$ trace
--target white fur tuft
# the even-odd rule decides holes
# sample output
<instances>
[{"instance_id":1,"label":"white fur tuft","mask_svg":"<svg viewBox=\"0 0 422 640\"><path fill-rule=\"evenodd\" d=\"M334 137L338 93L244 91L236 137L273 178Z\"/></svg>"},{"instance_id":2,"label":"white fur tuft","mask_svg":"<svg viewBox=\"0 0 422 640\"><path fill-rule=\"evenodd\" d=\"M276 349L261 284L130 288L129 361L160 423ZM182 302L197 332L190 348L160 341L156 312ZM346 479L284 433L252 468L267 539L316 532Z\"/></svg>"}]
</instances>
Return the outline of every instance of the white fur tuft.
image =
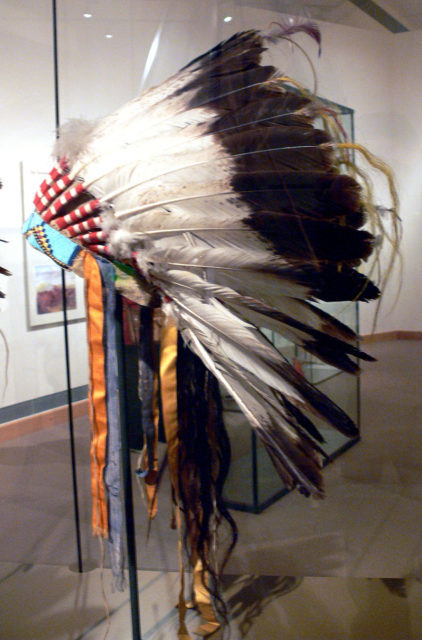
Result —
<instances>
[{"instance_id":1,"label":"white fur tuft","mask_svg":"<svg viewBox=\"0 0 422 640\"><path fill-rule=\"evenodd\" d=\"M113 212L113 208L103 208L101 211L101 227L105 232L109 233L114 230L118 229L119 226L118 223L114 217Z\"/></svg>"},{"instance_id":2,"label":"white fur tuft","mask_svg":"<svg viewBox=\"0 0 422 640\"><path fill-rule=\"evenodd\" d=\"M109 240L109 245L114 256L120 259L130 259L132 255L132 250L134 245L133 234L122 228L120 229L110 231Z\"/></svg>"},{"instance_id":3,"label":"white fur tuft","mask_svg":"<svg viewBox=\"0 0 422 640\"><path fill-rule=\"evenodd\" d=\"M79 154L86 144L89 137L95 126L95 122L82 119L72 119L60 127L59 132L59 137L53 149L53 155L56 157L65 157L71 167L73 165Z\"/></svg>"}]
</instances>

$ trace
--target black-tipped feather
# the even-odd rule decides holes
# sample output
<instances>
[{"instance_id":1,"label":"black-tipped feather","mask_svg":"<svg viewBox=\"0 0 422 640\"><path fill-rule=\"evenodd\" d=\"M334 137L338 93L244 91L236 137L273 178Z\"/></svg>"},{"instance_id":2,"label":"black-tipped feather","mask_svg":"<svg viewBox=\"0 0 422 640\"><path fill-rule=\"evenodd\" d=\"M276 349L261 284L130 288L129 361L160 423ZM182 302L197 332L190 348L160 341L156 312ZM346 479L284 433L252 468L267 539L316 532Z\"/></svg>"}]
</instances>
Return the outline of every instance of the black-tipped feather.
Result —
<instances>
[{"instance_id":1,"label":"black-tipped feather","mask_svg":"<svg viewBox=\"0 0 422 640\"><path fill-rule=\"evenodd\" d=\"M251 310L256 314L261 315L261 323L257 317L260 326L270 328L283 335L283 326L297 330L304 336L300 342L295 342L311 353L315 355L324 361L344 371L355 374L359 372L359 366L347 356L350 355L368 361L374 360L371 356L360 350L355 346L319 330L313 328L285 314L260 304L256 301L245 300L243 305L230 304L242 315L242 305L245 310ZM267 325L267 319L270 319L280 324L278 328L276 324Z\"/></svg>"},{"instance_id":2,"label":"black-tipped feather","mask_svg":"<svg viewBox=\"0 0 422 640\"><path fill-rule=\"evenodd\" d=\"M213 48L197 57L184 66L181 71L189 70L193 72L199 69L205 70L223 64L226 69L230 60L234 57L240 54L243 59L248 56L254 64L259 64L261 54L264 49L261 36L256 30L250 30L234 34L229 38L219 43Z\"/></svg>"},{"instance_id":3,"label":"black-tipped feather","mask_svg":"<svg viewBox=\"0 0 422 640\"><path fill-rule=\"evenodd\" d=\"M298 111L310 103L310 99L297 94L284 91L267 89L263 91L258 88L252 88L248 103L234 110L220 108L220 116L209 126L209 132L218 133L226 133L235 129L253 128L258 124L262 127L270 127L276 124L284 126L309 126L312 119Z\"/></svg>"},{"instance_id":4,"label":"black-tipped feather","mask_svg":"<svg viewBox=\"0 0 422 640\"><path fill-rule=\"evenodd\" d=\"M336 265L330 265L320 265L317 269L309 264L302 267L302 281L310 286L315 297L326 302L355 301L361 301L366 302L377 299L380 295L380 290L368 277L346 265L340 271Z\"/></svg>"},{"instance_id":5,"label":"black-tipped feather","mask_svg":"<svg viewBox=\"0 0 422 640\"><path fill-rule=\"evenodd\" d=\"M188 90L198 88L194 95L189 99L188 104L189 109L205 105L216 100L220 101L229 100L233 92L244 91L244 87L259 84L268 80L274 74L275 68L271 66L259 67L241 71L227 76L221 76L217 78L212 77L207 79L197 78L180 90L175 92L175 96Z\"/></svg>"},{"instance_id":6,"label":"black-tipped feather","mask_svg":"<svg viewBox=\"0 0 422 640\"><path fill-rule=\"evenodd\" d=\"M325 221L319 221L296 216L269 212L259 209L246 221L251 227L272 243L277 254L294 260L325 261L350 263L355 265L369 257L373 248L373 236L367 232ZM269 192L254 192L248 200L263 200L269 197Z\"/></svg>"},{"instance_id":7,"label":"black-tipped feather","mask_svg":"<svg viewBox=\"0 0 422 640\"><path fill-rule=\"evenodd\" d=\"M281 400L284 405L286 409L297 421L301 427L311 435L313 439L322 444L325 440L312 422L307 416L290 402L284 396ZM318 451L323 455L326 454L322 449Z\"/></svg>"},{"instance_id":8,"label":"black-tipped feather","mask_svg":"<svg viewBox=\"0 0 422 640\"><path fill-rule=\"evenodd\" d=\"M321 171L301 170L296 169L300 162L297 152L283 149L276 151L265 151L259 154L252 153L235 159L240 171L232 177L232 184L243 200L256 212L277 212L296 215L300 218L311 218L339 223L343 226L358 228L364 223L364 215L356 189L343 189L341 202L331 190L329 183L336 189L339 183L344 183L343 176L333 173L325 174ZM319 149L310 149L308 164L318 162L321 167L324 160ZM274 171L280 163L282 171ZM290 163L291 172L287 172Z\"/></svg>"},{"instance_id":9,"label":"black-tipped feather","mask_svg":"<svg viewBox=\"0 0 422 640\"><path fill-rule=\"evenodd\" d=\"M349 437L356 437L359 433L357 427L347 414L337 405L310 383L289 365L285 363L281 365L280 374L287 380L306 398L312 408L340 432Z\"/></svg>"}]
</instances>

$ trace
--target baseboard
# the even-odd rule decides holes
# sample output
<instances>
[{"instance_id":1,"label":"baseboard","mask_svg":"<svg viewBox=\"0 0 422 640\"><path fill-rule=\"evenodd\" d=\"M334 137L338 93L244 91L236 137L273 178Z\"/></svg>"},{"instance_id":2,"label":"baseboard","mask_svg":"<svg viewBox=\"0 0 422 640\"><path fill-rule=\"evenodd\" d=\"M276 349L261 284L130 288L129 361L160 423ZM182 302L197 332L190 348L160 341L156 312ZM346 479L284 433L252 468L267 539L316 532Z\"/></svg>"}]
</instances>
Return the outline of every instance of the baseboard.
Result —
<instances>
[{"instance_id":1,"label":"baseboard","mask_svg":"<svg viewBox=\"0 0 422 640\"><path fill-rule=\"evenodd\" d=\"M0 443L14 439L43 429L66 424L68 421L68 406L65 405L11 421L3 423L0 427ZM73 417L77 418L88 415L88 399L85 399L72 403Z\"/></svg>"},{"instance_id":2,"label":"baseboard","mask_svg":"<svg viewBox=\"0 0 422 640\"><path fill-rule=\"evenodd\" d=\"M383 332L365 335L361 336L361 340L366 343L385 341L396 340L422 340L422 331L411 331L395 330L393 331Z\"/></svg>"},{"instance_id":3,"label":"baseboard","mask_svg":"<svg viewBox=\"0 0 422 640\"><path fill-rule=\"evenodd\" d=\"M50 427L66 424L68 420L68 408L66 404L49 410L37 413L4 423L0 425L0 443L31 433ZM408 331L396 330L394 331L382 332L361 336L361 342L368 343L396 340L422 340L422 331ZM74 419L76 418L88 415L88 398L72 403Z\"/></svg>"}]
</instances>

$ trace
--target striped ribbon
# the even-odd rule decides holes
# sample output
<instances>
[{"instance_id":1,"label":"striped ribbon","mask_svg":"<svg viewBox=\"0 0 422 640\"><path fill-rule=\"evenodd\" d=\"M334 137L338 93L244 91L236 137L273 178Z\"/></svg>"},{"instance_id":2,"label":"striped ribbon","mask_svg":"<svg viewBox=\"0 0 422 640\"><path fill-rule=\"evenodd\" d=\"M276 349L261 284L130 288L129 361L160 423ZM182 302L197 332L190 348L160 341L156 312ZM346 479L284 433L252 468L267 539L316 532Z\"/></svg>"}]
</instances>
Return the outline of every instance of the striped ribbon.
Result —
<instances>
[{"instance_id":1,"label":"striped ribbon","mask_svg":"<svg viewBox=\"0 0 422 640\"><path fill-rule=\"evenodd\" d=\"M108 543L114 587L119 591L123 591L125 581L123 567L124 556L123 547L123 520L121 494L121 450L120 417L118 401L119 394L115 322L116 297L114 279L114 268L112 264L102 258L96 258L102 278L104 323L103 342L105 350L105 371L106 393L107 427L107 444L104 477L108 501Z\"/></svg>"}]
</instances>

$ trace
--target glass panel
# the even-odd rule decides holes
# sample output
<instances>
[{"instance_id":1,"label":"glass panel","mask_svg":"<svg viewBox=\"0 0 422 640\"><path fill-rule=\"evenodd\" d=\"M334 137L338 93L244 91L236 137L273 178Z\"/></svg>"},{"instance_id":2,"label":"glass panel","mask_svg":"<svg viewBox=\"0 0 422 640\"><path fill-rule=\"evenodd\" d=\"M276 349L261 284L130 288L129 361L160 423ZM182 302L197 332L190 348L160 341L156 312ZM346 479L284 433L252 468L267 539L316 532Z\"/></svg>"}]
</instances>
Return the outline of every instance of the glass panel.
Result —
<instances>
[{"instance_id":1,"label":"glass panel","mask_svg":"<svg viewBox=\"0 0 422 640\"><path fill-rule=\"evenodd\" d=\"M7 296L1 303L0 319L3 338L0 342L0 464L2 495L2 524L0 536L0 561L18 563L40 561L48 544L50 533L58 528L67 500L57 492L51 503L40 506L36 496L48 487L55 470L57 449L49 449L49 438L44 435L52 417L50 411L63 403L64 375L63 360L63 328L59 326L61 314L42 304L50 294L50 302L58 294L57 268L48 271L48 280L44 277L43 268L52 264L40 255L30 259L22 238L21 229L23 219L32 211L31 198L27 197L43 166L39 160L52 145L54 128L54 92L51 29L51 3L47 1L36 3L2 3L2 18L0 22L2 59L8 63L2 75L0 175L3 187L0 193L1 226L0 236L10 244L1 244L1 264L12 272L12 278L2 278L1 287ZM64 482L62 475L58 483Z\"/></svg>"},{"instance_id":2,"label":"glass panel","mask_svg":"<svg viewBox=\"0 0 422 640\"><path fill-rule=\"evenodd\" d=\"M82 635L104 618L100 585L95 607L92 603L93 582L88 579L71 591L69 575L55 574L49 586L50 608L45 603L45 578L35 588L27 574L34 563L58 564L66 569L75 565L74 521L71 482L62 318L54 299L60 287L57 268L22 242L21 223L30 214L33 191L52 164L49 152L55 139L55 98L51 0L1 2L0 38L2 59L7 62L2 76L0 177L4 187L0 190L1 234L10 244L1 246L1 263L14 274L0 283L7 297L0 301L0 327L7 344L0 338L0 480L2 488L2 522L0 542L3 587L18 565L17 608L21 606L20 592L26 592L26 603L40 607L19 611L4 633L12 637L21 621L28 619L31 629L20 637L46 637L46 628L55 617L64 635ZM236 31L253 27L266 29L272 20L286 20L277 1L171 0L58 0L60 119L101 117L177 70L187 61ZM413 437L416 390L413 386L403 402L409 409L404 437L402 406L388 402L377 418L387 424L390 445L380 446L378 428L373 432L354 483L340 487L338 497L312 510L302 501L280 536L279 521L265 520L268 531L276 528L279 545L264 568L259 543L251 545L257 561L249 573L274 572L273 556L299 556L300 546L305 550L303 564L292 562L289 568L302 574L325 575L332 570L344 574L400 576L420 572L420 533L414 522L420 498L417 449L409 465L405 439ZM323 57L317 62L322 94L357 105L361 138L382 155L391 153L408 185L418 152L413 127L418 118L416 61L410 47L419 43L413 33L399 35L399 41L382 27L372 31L374 20L350 3L349 11L330 9L350 26L338 28L324 22ZM71 383L73 395L84 569L100 564L97 540L91 535L91 514L88 413L87 408L87 359L83 298L77 283L69 330ZM226 490L227 499L239 502L242 508L258 511L284 490L262 446L255 440L248 425L232 401L225 399L226 419L233 441L233 466ZM138 538L139 568L178 570L177 533L169 530L171 495L160 493L159 512L147 547L145 507L135 486ZM298 350L280 336L269 335L288 360L300 362L304 374L359 421L358 385L356 379L342 374ZM400 74L400 87L408 118L407 128L396 146L397 133L391 133L391 87L403 60L409 74ZM308 63L289 48L272 51L269 61L310 86L312 79ZM160 633L159 624L177 619L173 605L177 598L177 587L165 613L147 605L147 634ZM329 455L341 452L348 441L321 424ZM303 1L282 4L295 15L304 16L324 9ZM355 328L358 317L354 305L348 305L338 316ZM353 111L341 107L343 126L353 139ZM354 611L349 624L352 631L367 612L365 607ZM362 68L373 81L369 94L362 87ZM161 581L152 601L159 602L164 591ZM374 404L382 407L386 397L380 390ZM297 526L297 509L303 510L302 524ZM416 192L409 185L407 207ZM256 590L251 589L251 600L256 611ZM262 536L262 520L257 526L257 541ZM83 17L87 7L92 10L92 18ZM398 423L401 436L391 435ZM408 362L409 354L404 352L400 362ZM298 497L292 493L282 506ZM234 18L230 23L222 20L227 14ZM392 372L399 364L396 360L390 364ZM286 575L284 562L278 575ZM418 244L408 242L407 250Z\"/></svg>"},{"instance_id":3,"label":"glass panel","mask_svg":"<svg viewBox=\"0 0 422 640\"><path fill-rule=\"evenodd\" d=\"M335 367L324 362L300 348L295 351L295 357L300 363L302 371L309 381L314 384L318 385L328 378L340 374L339 370ZM321 303L315 306L317 306L348 326L358 333L358 305L355 303L339 303Z\"/></svg>"},{"instance_id":4,"label":"glass panel","mask_svg":"<svg viewBox=\"0 0 422 640\"><path fill-rule=\"evenodd\" d=\"M231 397L224 395L224 421L230 437L232 453L230 471L224 488L225 496L233 506L240 508L244 505L253 505L256 499L254 499L254 490L257 491L253 481L255 464L254 457L254 443L253 434L249 425Z\"/></svg>"},{"instance_id":5,"label":"glass panel","mask_svg":"<svg viewBox=\"0 0 422 640\"><path fill-rule=\"evenodd\" d=\"M0 344L0 468L2 490L2 525L0 537L0 560L10 563L59 563L74 565L76 561L75 528L70 456L62 301L62 271L46 256L32 248L22 237L22 224L33 210L33 198L36 190L54 162L51 156L55 135L55 94L52 28L52 4L50 0L37 2L15 3L2 2L0 22L2 57L8 63L2 78L0 175L3 186L0 192L1 225L0 237L9 242L1 245L1 265L12 271L12 278L3 278L0 287L7 295L0 303L0 318L2 337ZM87 357L83 285L81 280L70 273L66 278L68 294L69 334L72 358L70 368L73 391L77 459L81 464L78 476L83 479L83 469L89 457L89 428L87 418ZM89 489L79 496L81 513L91 514ZM83 553L86 563L91 555L89 546L93 541L88 526ZM96 541L94 559L99 557Z\"/></svg>"},{"instance_id":6,"label":"glass panel","mask_svg":"<svg viewBox=\"0 0 422 640\"><path fill-rule=\"evenodd\" d=\"M234 460L225 489L225 497L231 506L258 512L287 491L275 470L267 453L259 441L249 440L247 421L238 410L237 418L233 409L225 414L226 423L234 446ZM263 333L291 364L295 366L311 383L317 386L337 404L344 409L359 427L359 386L356 378L343 373L333 366L321 361L303 349L297 347L288 340L272 331L262 329ZM330 457L335 457L355 443L356 439L351 440L322 421L312 418L325 440L322 448ZM320 303L315 305L350 327L358 334L358 304L349 303ZM353 110L341 105L331 103L340 114L339 118L349 138L353 140L354 130ZM324 126L321 120L316 126Z\"/></svg>"}]
</instances>

